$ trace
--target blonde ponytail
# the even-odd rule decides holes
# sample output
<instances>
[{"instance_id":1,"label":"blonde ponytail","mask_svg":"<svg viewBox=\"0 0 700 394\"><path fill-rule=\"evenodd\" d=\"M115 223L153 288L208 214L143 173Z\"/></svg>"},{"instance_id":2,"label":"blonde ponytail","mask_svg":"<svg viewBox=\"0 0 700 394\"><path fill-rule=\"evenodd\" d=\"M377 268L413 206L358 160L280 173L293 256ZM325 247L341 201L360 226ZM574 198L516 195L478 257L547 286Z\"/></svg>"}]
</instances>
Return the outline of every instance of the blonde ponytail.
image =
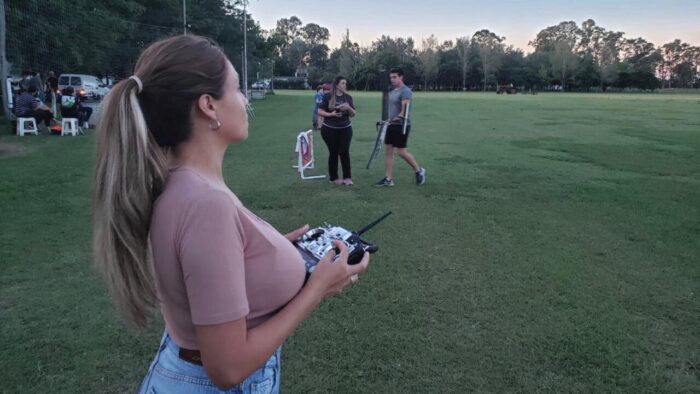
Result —
<instances>
[{"instance_id":1,"label":"blonde ponytail","mask_svg":"<svg viewBox=\"0 0 700 394\"><path fill-rule=\"evenodd\" d=\"M102 115L98 125L93 198L93 240L94 264L104 277L110 291L125 319L138 327L144 327L149 321L158 302L154 278L153 256L149 236L153 203L164 187L168 172L166 157L167 150L190 138L193 108L197 99L204 93L218 99L222 97L228 62L220 48L211 40L194 35L182 35L163 39L152 44L140 55L135 68L135 76L118 83L107 96L102 105Z\"/></svg>"},{"instance_id":2,"label":"blonde ponytail","mask_svg":"<svg viewBox=\"0 0 700 394\"><path fill-rule=\"evenodd\" d=\"M158 146L149 132L136 95L138 87L136 80L129 79L120 83L111 91L103 104L103 112L98 128L97 153L94 182L93 221L94 235L93 239L94 263L102 274L125 319L138 327L144 327L149 320L157 303L153 272L149 233L153 201L163 187L167 173L167 165L163 150Z\"/></svg>"}]
</instances>

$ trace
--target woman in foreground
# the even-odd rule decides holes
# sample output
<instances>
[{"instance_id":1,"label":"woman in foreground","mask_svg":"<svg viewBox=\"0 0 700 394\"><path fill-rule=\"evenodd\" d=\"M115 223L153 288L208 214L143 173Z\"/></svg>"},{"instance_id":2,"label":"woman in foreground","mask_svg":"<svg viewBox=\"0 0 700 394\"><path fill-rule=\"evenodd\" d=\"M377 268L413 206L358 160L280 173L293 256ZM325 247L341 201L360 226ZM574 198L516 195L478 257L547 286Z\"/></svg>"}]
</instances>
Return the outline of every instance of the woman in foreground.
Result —
<instances>
[{"instance_id":1,"label":"woman in foreground","mask_svg":"<svg viewBox=\"0 0 700 394\"><path fill-rule=\"evenodd\" d=\"M140 55L133 76L116 85L105 100L99 125L94 186L94 260L127 321L144 328L158 306L165 320L165 331L158 351L139 392L197 393L220 392L277 392L279 388L281 346L306 316L327 296L339 293L346 285L357 282L357 276L369 265L368 253L358 265L347 265L347 247L338 243L339 255L330 252L307 279L304 262L291 242L303 234L308 226L284 235L246 209L225 183L221 165L228 145L244 141L248 137L247 100L240 91L238 74L217 45L207 39L188 34L155 42Z\"/></svg>"}]
</instances>

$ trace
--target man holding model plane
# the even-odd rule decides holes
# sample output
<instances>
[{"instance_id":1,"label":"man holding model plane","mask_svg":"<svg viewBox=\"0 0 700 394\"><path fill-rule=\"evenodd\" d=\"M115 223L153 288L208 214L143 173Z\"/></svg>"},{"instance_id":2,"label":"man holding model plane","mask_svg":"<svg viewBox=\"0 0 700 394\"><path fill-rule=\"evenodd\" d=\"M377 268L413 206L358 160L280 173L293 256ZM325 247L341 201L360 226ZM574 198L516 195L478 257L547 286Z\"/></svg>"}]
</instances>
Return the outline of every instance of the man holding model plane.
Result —
<instances>
[{"instance_id":1,"label":"man holding model plane","mask_svg":"<svg viewBox=\"0 0 700 394\"><path fill-rule=\"evenodd\" d=\"M394 149L396 149L398 155L410 165L415 172L416 184L419 186L425 184L425 176L426 170L418 165L417 160L406 150L407 142L411 127L410 116L410 110L412 98L412 91L403 83L403 71L399 68L392 68L390 71L390 79L393 90L389 92L388 111L389 124L386 130L385 140L386 152L385 177L374 185L378 187L386 187L394 185L393 175L394 159Z\"/></svg>"}]
</instances>

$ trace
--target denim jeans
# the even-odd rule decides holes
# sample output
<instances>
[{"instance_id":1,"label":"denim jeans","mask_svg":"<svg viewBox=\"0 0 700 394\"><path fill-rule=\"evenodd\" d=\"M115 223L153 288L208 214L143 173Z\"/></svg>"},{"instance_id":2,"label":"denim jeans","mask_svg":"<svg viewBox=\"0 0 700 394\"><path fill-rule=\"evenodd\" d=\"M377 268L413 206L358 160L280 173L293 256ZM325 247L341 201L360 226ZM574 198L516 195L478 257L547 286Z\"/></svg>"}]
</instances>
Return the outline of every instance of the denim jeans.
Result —
<instances>
[{"instance_id":1,"label":"denim jeans","mask_svg":"<svg viewBox=\"0 0 700 394\"><path fill-rule=\"evenodd\" d=\"M279 393L281 363L280 363L281 347L276 350L263 366L255 371L241 383L225 391L220 390L209 380L203 367L178 358L179 347L165 331L159 349L141 385L139 394L170 393L195 393L199 394L220 393Z\"/></svg>"}]
</instances>

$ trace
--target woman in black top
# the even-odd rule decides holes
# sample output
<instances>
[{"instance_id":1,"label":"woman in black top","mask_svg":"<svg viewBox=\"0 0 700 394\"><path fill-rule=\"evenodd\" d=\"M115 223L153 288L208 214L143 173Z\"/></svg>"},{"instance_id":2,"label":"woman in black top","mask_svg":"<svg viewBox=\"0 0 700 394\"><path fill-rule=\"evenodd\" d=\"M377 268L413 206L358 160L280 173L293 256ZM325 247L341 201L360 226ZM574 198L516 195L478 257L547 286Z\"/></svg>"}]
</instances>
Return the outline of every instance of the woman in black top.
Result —
<instances>
[{"instance_id":1,"label":"woman in black top","mask_svg":"<svg viewBox=\"0 0 700 394\"><path fill-rule=\"evenodd\" d=\"M330 92L324 95L323 101L318 111L318 115L323 116L324 119L321 130L322 137L329 150L328 167L330 181L336 184L353 185L352 179L349 150L353 132L350 118L356 115L355 109L352 97L347 94L347 81L343 76L339 76L334 79ZM338 160L340 156L343 178L338 178Z\"/></svg>"}]
</instances>

